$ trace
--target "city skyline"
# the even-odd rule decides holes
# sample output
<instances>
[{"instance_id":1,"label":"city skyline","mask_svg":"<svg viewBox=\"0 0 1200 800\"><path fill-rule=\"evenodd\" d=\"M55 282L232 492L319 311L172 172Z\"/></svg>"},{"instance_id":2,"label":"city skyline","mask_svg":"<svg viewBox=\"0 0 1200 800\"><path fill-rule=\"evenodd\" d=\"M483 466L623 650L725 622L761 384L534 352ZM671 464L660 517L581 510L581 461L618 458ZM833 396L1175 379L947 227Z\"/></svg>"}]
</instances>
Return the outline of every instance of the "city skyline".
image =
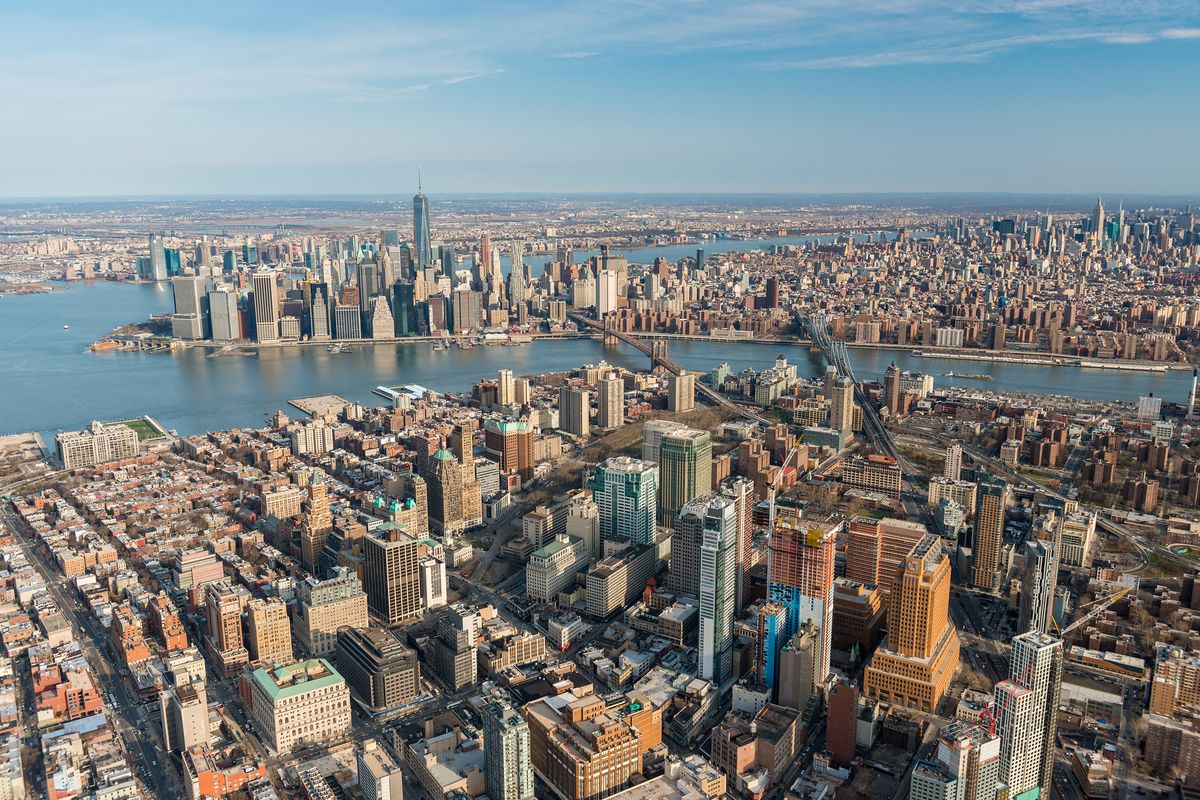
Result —
<instances>
[{"instance_id":1,"label":"city skyline","mask_svg":"<svg viewBox=\"0 0 1200 800\"><path fill-rule=\"evenodd\" d=\"M1092 191L1186 194L1200 177L1196 162L1168 155L1185 151L1199 112L1176 98L1169 78L1194 63L1200 35L1196 5L1035 2L1005 10L914 0L898 6L867 4L849 10L822 5L670 3L652 8L634 3L547 10L533 5L468 6L453 23L434 13L309 8L286 18L270 5L254 10L218 4L205 16L130 2L109 12L88 8L54 21L55 37L37 35L50 21L45 11L26 9L8 15L13 44L0 58L2 85L19 119L35 120L65 107L88 125L12 125L0 134L0 146L23 155L0 179L0 197L234 194L375 193L409 189L420 166L428 184L447 192L665 191L682 192ZM1153 125L1130 108L1153 109ZM303 111L304 126L288 123Z\"/></svg>"}]
</instances>

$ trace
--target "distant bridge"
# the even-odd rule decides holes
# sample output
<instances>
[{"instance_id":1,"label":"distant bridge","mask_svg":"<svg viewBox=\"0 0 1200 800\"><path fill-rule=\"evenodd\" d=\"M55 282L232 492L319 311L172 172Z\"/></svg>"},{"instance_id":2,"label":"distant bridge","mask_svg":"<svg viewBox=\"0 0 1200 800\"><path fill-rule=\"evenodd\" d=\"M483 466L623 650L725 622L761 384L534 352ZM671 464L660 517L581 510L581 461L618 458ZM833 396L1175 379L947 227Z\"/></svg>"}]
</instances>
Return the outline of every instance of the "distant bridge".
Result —
<instances>
[{"instance_id":1,"label":"distant bridge","mask_svg":"<svg viewBox=\"0 0 1200 800\"><path fill-rule=\"evenodd\" d=\"M681 375L685 370L668 355L667 341L662 339L645 342L617 329L611 316L603 322L571 312L567 315L581 329L586 328L602 333L606 344L619 341L629 345L650 357L651 369L660 368L674 375ZM771 421L757 412L734 402L698 379L695 382L696 392L714 404L720 406L765 425L772 425Z\"/></svg>"},{"instance_id":2,"label":"distant bridge","mask_svg":"<svg viewBox=\"0 0 1200 800\"><path fill-rule=\"evenodd\" d=\"M855 400L861 409L864 434L876 452L894 459L904 472L913 473L913 468L898 452L890 433L884 426L873 406L868 402L854 373L848 357L846 343L841 340L833 340L828 333L825 315L817 311L799 318L800 323L827 362L836 367L839 375L847 377L853 383Z\"/></svg>"}]
</instances>

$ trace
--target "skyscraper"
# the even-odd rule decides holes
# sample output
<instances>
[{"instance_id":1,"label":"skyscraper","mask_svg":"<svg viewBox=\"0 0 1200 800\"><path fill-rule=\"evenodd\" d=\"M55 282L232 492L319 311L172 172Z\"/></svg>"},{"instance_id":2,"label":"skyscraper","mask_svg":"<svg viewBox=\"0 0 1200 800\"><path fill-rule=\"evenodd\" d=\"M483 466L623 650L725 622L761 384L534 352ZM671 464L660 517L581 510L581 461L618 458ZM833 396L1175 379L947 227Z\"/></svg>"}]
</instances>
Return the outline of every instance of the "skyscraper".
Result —
<instances>
[{"instance_id":1,"label":"skyscraper","mask_svg":"<svg viewBox=\"0 0 1200 800\"><path fill-rule=\"evenodd\" d=\"M448 449L440 448L433 455L429 468L424 476L427 484L430 523L433 531L445 534L459 533L463 527L464 514L463 504L464 466Z\"/></svg>"},{"instance_id":2,"label":"skyscraper","mask_svg":"<svg viewBox=\"0 0 1200 800\"><path fill-rule=\"evenodd\" d=\"M589 437L590 431L590 392L583 388L568 386L564 386L560 389L559 398L559 430L583 438Z\"/></svg>"},{"instance_id":3,"label":"skyscraper","mask_svg":"<svg viewBox=\"0 0 1200 800\"><path fill-rule=\"evenodd\" d=\"M852 433L854 405L854 389L853 384L847 377L843 376L836 379L833 383L831 400L830 427L843 432L848 436Z\"/></svg>"},{"instance_id":4,"label":"skyscraper","mask_svg":"<svg viewBox=\"0 0 1200 800\"><path fill-rule=\"evenodd\" d=\"M835 549L842 522L801 519L801 510L783 506L779 511L768 551L768 600L782 604L788 609L788 629L784 635L791 637L805 621L812 623L820 633L820 647L816 657L818 684L822 686L830 670L831 655Z\"/></svg>"},{"instance_id":5,"label":"skyscraper","mask_svg":"<svg viewBox=\"0 0 1200 800\"><path fill-rule=\"evenodd\" d=\"M712 487L712 448L710 432L687 428L672 431L664 435L659 446L659 476L658 523L665 526L671 525L683 505L693 499L709 493Z\"/></svg>"},{"instance_id":6,"label":"skyscraper","mask_svg":"<svg viewBox=\"0 0 1200 800\"><path fill-rule=\"evenodd\" d=\"M1061 639L1039 632L1029 632L1013 638L1010 662L1010 680L997 684L994 711L1001 740L1000 777L1009 785L1010 797L1037 796L1033 791L1039 789L1042 796L1047 796L1053 776L1054 746L1063 667L1063 644Z\"/></svg>"},{"instance_id":7,"label":"skyscraper","mask_svg":"<svg viewBox=\"0 0 1200 800\"><path fill-rule=\"evenodd\" d=\"M605 431L620 427L624 421L624 381L614 372L609 372L598 381L598 427Z\"/></svg>"},{"instance_id":8,"label":"skyscraper","mask_svg":"<svg viewBox=\"0 0 1200 800\"><path fill-rule=\"evenodd\" d=\"M1105 213L1101 197L1098 195L1097 200L1090 219L1090 231L1096 243L1103 244L1105 234L1104 230L1105 218Z\"/></svg>"},{"instance_id":9,"label":"skyscraper","mask_svg":"<svg viewBox=\"0 0 1200 800\"><path fill-rule=\"evenodd\" d=\"M415 258L418 269L423 269L433 263L429 222L429 213L427 196L423 193L419 179L418 186L418 192L413 199L413 221Z\"/></svg>"},{"instance_id":10,"label":"skyscraper","mask_svg":"<svg viewBox=\"0 0 1200 800\"><path fill-rule=\"evenodd\" d=\"M275 272L255 272L252 279L253 289L253 306L255 317L255 327L256 339L261 342L277 341L280 335L279 328L279 307Z\"/></svg>"},{"instance_id":11,"label":"skyscraper","mask_svg":"<svg viewBox=\"0 0 1200 800\"><path fill-rule=\"evenodd\" d=\"M700 611L699 623L700 677L712 681L715 686L722 687L733 677L733 626L736 610L736 547L737 527L736 510L732 501L720 496L712 496L705 502L702 539L699 551L699 589Z\"/></svg>"},{"instance_id":12,"label":"skyscraper","mask_svg":"<svg viewBox=\"0 0 1200 800\"><path fill-rule=\"evenodd\" d=\"M524 243L519 240L512 243L511 248L511 266L509 278L509 294L510 308L513 312L517 312L519 306L525 302L526 281L525 267L523 261L523 253Z\"/></svg>"},{"instance_id":13,"label":"skyscraper","mask_svg":"<svg viewBox=\"0 0 1200 800\"><path fill-rule=\"evenodd\" d=\"M166 255L162 235L153 233L149 237L149 271L145 278L154 281L165 281L168 277Z\"/></svg>"},{"instance_id":14,"label":"skyscraper","mask_svg":"<svg viewBox=\"0 0 1200 800\"><path fill-rule=\"evenodd\" d=\"M695 381L697 376L693 373L684 372L677 375L673 374L668 377L668 410L678 413L692 411L695 407Z\"/></svg>"},{"instance_id":15,"label":"skyscraper","mask_svg":"<svg viewBox=\"0 0 1200 800\"><path fill-rule=\"evenodd\" d=\"M864 695L880 700L906 706L934 714L958 666L960 644L957 632L949 618L949 603L951 576L950 562L942 550L940 537L929 533L916 545L902 563L894 581L888 616L887 640L875 652L864 674Z\"/></svg>"},{"instance_id":16,"label":"skyscraper","mask_svg":"<svg viewBox=\"0 0 1200 800\"><path fill-rule=\"evenodd\" d=\"M205 608L207 623L207 633L206 642L212 659L224 676L231 676L249 661L249 655L244 645L241 617L243 595L239 595L226 580L206 584L205 589Z\"/></svg>"},{"instance_id":17,"label":"skyscraper","mask_svg":"<svg viewBox=\"0 0 1200 800\"><path fill-rule=\"evenodd\" d=\"M961 479L962 460L963 450L961 445L957 444L952 444L946 448L943 477L947 480L956 481Z\"/></svg>"},{"instance_id":18,"label":"skyscraper","mask_svg":"<svg viewBox=\"0 0 1200 800\"><path fill-rule=\"evenodd\" d=\"M1025 565L1022 571L1018 620L1018 630L1022 632L1048 632L1053 611L1059 561L1058 555L1059 549L1057 542L1035 539L1025 543ZM1058 523L1056 518L1052 523L1057 529Z\"/></svg>"},{"instance_id":19,"label":"skyscraper","mask_svg":"<svg viewBox=\"0 0 1200 800\"><path fill-rule=\"evenodd\" d=\"M255 661L271 661L281 665L292 663L294 656L292 642L290 621L286 604L278 598L254 599L246 605L246 641L251 659Z\"/></svg>"},{"instance_id":20,"label":"skyscraper","mask_svg":"<svg viewBox=\"0 0 1200 800\"><path fill-rule=\"evenodd\" d=\"M535 797L534 775L530 758L530 735L528 723L519 711L506 701L497 699L487 702L482 716L484 741L486 787L488 796L494 800L528 800Z\"/></svg>"},{"instance_id":21,"label":"skyscraper","mask_svg":"<svg viewBox=\"0 0 1200 800\"><path fill-rule=\"evenodd\" d=\"M945 798L949 800L994 800L996 796L999 771L1000 739L980 726L957 720L942 728L937 741L935 770L922 770L920 763L912 776L912 798Z\"/></svg>"},{"instance_id":22,"label":"skyscraper","mask_svg":"<svg viewBox=\"0 0 1200 800\"><path fill-rule=\"evenodd\" d=\"M238 310L238 296L235 290L227 285L222 285L210 290L207 294L211 334L213 341L230 341L241 338L240 316Z\"/></svg>"},{"instance_id":23,"label":"skyscraper","mask_svg":"<svg viewBox=\"0 0 1200 800\"><path fill-rule=\"evenodd\" d=\"M978 482L978 494L972 555L973 559L972 583L977 588L987 591L998 590L1000 582L1000 558L1006 519L1006 506L1009 488L1006 481L984 474Z\"/></svg>"},{"instance_id":24,"label":"skyscraper","mask_svg":"<svg viewBox=\"0 0 1200 800\"><path fill-rule=\"evenodd\" d=\"M421 611L421 599L419 569L419 542L399 528L392 527L368 533L363 539L364 573L364 585L370 610L391 626L416 615Z\"/></svg>"},{"instance_id":25,"label":"skyscraper","mask_svg":"<svg viewBox=\"0 0 1200 800\"><path fill-rule=\"evenodd\" d=\"M637 544L651 544L655 542L656 529L658 469L656 465L626 456L617 456L609 459L597 467L592 482L593 497L599 509L600 534L602 540L627 540Z\"/></svg>"},{"instance_id":26,"label":"skyscraper","mask_svg":"<svg viewBox=\"0 0 1200 800\"><path fill-rule=\"evenodd\" d=\"M885 371L883 387L883 405L894 415L899 413L900 393L900 381L899 383L900 372L895 362L893 360Z\"/></svg>"}]
</instances>

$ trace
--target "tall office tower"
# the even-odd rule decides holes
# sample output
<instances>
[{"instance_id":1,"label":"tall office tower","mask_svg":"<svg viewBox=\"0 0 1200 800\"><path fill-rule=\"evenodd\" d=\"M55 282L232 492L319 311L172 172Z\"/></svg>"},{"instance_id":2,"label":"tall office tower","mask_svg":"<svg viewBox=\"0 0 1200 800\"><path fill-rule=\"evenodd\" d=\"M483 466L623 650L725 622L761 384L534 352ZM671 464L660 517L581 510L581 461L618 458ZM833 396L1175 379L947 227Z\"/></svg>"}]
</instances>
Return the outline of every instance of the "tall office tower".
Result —
<instances>
[{"instance_id":1,"label":"tall office tower","mask_svg":"<svg viewBox=\"0 0 1200 800\"><path fill-rule=\"evenodd\" d=\"M363 312L370 312L372 299L380 293L381 283L378 265L372 262L365 261L358 264L357 283L358 281L360 307Z\"/></svg>"},{"instance_id":2,"label":"tall office tower","mask_svg":"<svg viewBox=\"0 0 1200 800\"><path fill-rule=\"evenodd\" d=\"M269 661L281 664L291 664L294 657L290 622L286 604L279 598L250 600L246 608L246 642L251 659L256 662Z\"/></svg>"},{"instance_id":3,"label":"tall office tower","mask_svg":"<svg viewBox=\"0 0 1200 800\"><path fill-rule=\"evenodd\" d=\"M496 386L497 392L497 404L503 406L509 406L513 404L515 400L515 383L512 370L508 369L500 369L498 373Z\"/></svg>"},{"instance_id":4,"label":"tall office tower","mask_svg":"<svg viewBox=\"0 0 1200 800\"><path fill-rule=\"evenodd\" d=\"M678 413L692 411L695 407L695 386L696 374L687 372L677 375L672 374L668 378L668 410Z\"/></svg>"},{"instance_id":5,"label":"tall office tower","mask_svg":"<svg viewBox=\"0 0 1200 800\"><path fill-rule=\"evenodd\" d=\"M365 705L378 710L392 710L416 700L422 694L417 653L405 645L389 630L377 627L359 628L344 626L337 631L335 651L335 666L351 689Z\"/></svg>"},{"instance_id":6,"label":"tall office tower","mask_svg":"<svg viewBox=\"0 0 1200 800\"><path fill-rule=\"evenodd\" d=\"M484 438L487 457L498 463L501 471L505 473L518 473L523 480L531 480L535 463L534 458L534 432L525 420L489 418L484 425Z\"/></svg>"},{"instance_id":7,"label":"tall office tower","mask_svg":"<svg viewBox=\"0 0 1200 800\"><path fill-rule=\"evenodd\" d=\"M386 298L380 295L371 298L368 316L370 326L371 338L376 339L392 338L395 334L395 322Z\"/></svg>"},{"instance_id":8,"label":"tall office tower","mask_svg":"<svg viewBox=\"0 0 1200 800\"><path fill-rule=\"evenodd\" d=\"M226 285L222 285L214 288L207 293L211 335L214 341L231 341L242 338L241 334L240 315L238 311L238 295L233 287Z\"/></svg>"},{"instance_id":9,"label":"tall office tower","mask_svg":"<svg viewBox=\"0 0 1200 800\"><path fill-rule=\"evenodd\" d=\"M699 550L699 590L700 610L699 625L700 677L712 681L715 686L722 687L733 678L733 626L736 610L736 550L737 528L736 510L732 501L720 496L713 496L705 502L702 538Z\"/></svg>"},{"instance_id":10,"label":"tall office tower","mask_svg":"<svg viewBox=\"0 0 1200 800\"><path fill-rule=\"evenodd\" d=\"M144 277L148 280L159 282L167 280L168 276L165 250L162 235L153 233L149 237L149 265L148 272Z\"/></svg>"},{"instance_id":11,"label":"tall office tower","mask_svg":"<svg viewBox=\"0 0 1200 800\"><path fill-rule=\"evenodd\" d=\"M996 591L1000 584L1000 559L1006 520L1006 506L1009 493L1008 484L1001 479L983 474L978 482L977 504L972 555L973 559L972 584L977 588L987 591Z\"/></svg>"},{"instance_id":12,"label":"tall office tower","mask_svg":"<svg viewBox=\"0 0 1200 800\"><path fill-rule=\"evenodd\" d=\"M598 413L597 426L603 430L612 430L620 427L624 421L624 382L616 372L609 372L598 381Z\"/></svg>"},{"instance_id":13,"label":"tall office tower","mask_svg":"<svg viewBox=\"0 0 1200 800\"><path fill-rule=\"evenodd\" d=\"M394 310L394 335L398 337L405 337L417 335L419 326L414 284L402 281L392 287Z\"/></svg>"},{"instance_id":14,"label":"tall office tower","mask_svg":"<svg viewBox=\"0 0 1200 800\"><path fill-rule=\"evenodd\" d=\"M1057 716L1063 671L1063 643L1061 639L1041 632L1028 632L1013 638L1010 662L1010 679L996 685L995 714L1001 740L1000 777L1009 785L1010 797L1019 798L1039 788L1042 796L1048 796L1052 779Z\"/></svg>"},{"instance_id":15,"label":"tall office tower","mask_svg":"<svg viewBox=\"0 0 1200 800\"><path fill-rule=\"evenodd\" d=\"M438 248L438 255L440 267L440 274L454 283L457 264L457 255L453 245L445 244L441 244Z\"/></svg>"},{"instance_id":16,"label":"tall office tower","mask_svg":"<svg viewBox=\"0 0 1200 800\"><path fill-rule=\"evenodd\" d=\"M852 431L854 412L854 390L853 383L845 376L836 379L833 384L831 401L830 424L831 428L844 432L848 437Z\"/></svg>"},{"instance_id":17,"label":"tall office tower","mask_svg":"<svg viewBox=\"0 0 1200 800\"><path fill-rule=\"evenodd\" d=\"M590 392L585 389L568 386L564 386L560 389L559 398L559 430L583 438L589 437L590 431Z\"/></svg>"},{"instance_id":18,"label":"tall office tower","mask_svg":"<svg viewBox=\"0 0 1200 800\"><path fill-rule=\"evenodd\" d=\"M480 288L486 285L491 275L493 263L493 248L489 233L485 231L481 235L478 256L475 260L475 280Z\"/></svg>"},{"instance_id":19,"label":"tall office tower","mask_svg":"<svg viewBox=\"0 0 1200 800\"><path fill-rule=\"evenodd\" d=\"M430 525L434 532L445 534L459 533L462 529L464 517L463 500L463 466L450 451L440 447L434 454L425 477L427 484Z\"/></svg>"},{"instance_id":20,"label":"tall office tower","mask_svg":"<svg viewBox=\"0 0 1200 800\"><path fill-rule=\"evenodd\" d=\"M253 293L253 306L255 317L255 324L256 340L263 342L277 341L280 337L279 324L279 306L275 272L255 272L252 277Z\"/></svg>"},{"instance_id":21,"label":"tall office tower","mask_svg":"<svg viewBox=\"0 0 1200 800\"><path fill-rule=\"evenodd\" d=\"M511 266L509 280L509 298L511 310L515 312L520 304L525 301L526 287L526 275L523 260L523 253L524 243L518 240L511 244Z\"/></svg>"},{"instance_id":22,"label":"tall office tower","mask_svg":"<svg viewBox=\"0 0 1200 800\"><path fill-rule=\"evenodd\" d=\"M952 444L946 448L943 476L946 480L957 481L961 479L963 447L958 444Z\"/></svg>"},{"instance_id":23,"label":"tall office tower","mask_svg":"<svg viewBox=\"0 0 1200 800\"><path fill-rule=\"evenodd\" d=\"M213 661L224 676L231 676L249 661L249 654L245 648L241 621L242 597L234 591L228 581L222 580L207 584L205 588L205 605L207 624L206 644Z\"/></svg>"},{"instance_id":24,"label":"tall office tower","mask_svg":"<svg viewBox=\"0 0 1200 800\"><path fill-rule=\"evenodd\" d=\"M201 276L176 276L171 279L174 301L174 313L172 319L172 334L178 338L201 339L209 337L209 321L206 292L208 279Z\"/></svg>"},{"instance_id":25,"label":"tall office tower","mask_svg":"<svg viewBox=\"0 0 1200 800\"><path fill-rule=\"evenodd\" d=\"M995 800L999 778L1000 739L982 727L957 719L939 732L935 760L920 760L912 775L911 797L917 800Z\"/></svg>"},{"instance_id":26,"label":"tall office tower","mask_svg":"<svg viewBox=\"0 0 1200 800\"><path fill-rule=\"evenodd\" d=\"M670 590L691 597L698 598L700 593L700 550L704 536L704 524L707 511L709 498L703 497L686 503L682 506L674 523L674 530L671 540L667 586Z\"/></svg>"},{"instance_id":27,"label":"tall office tower","mask_svg":"<svg viewBox=\"0 0 1200 800\"><path fill-rule=\"evenodd\" d=\"M339 339L362 339L362 316L357 304L348 304L340 303L334 307L334 338Z\"/></svg>"},{"instance_id":28,"label":"tall office tower","mask_svg":"<svg viewBox=\"0 0 1200 800\"><path fill-rule=\"evenodd\" d=\"M943 553L939 536L929 534L921 540L903 562L893 583L893 591L888 613L887 640L875 652L864 674L864 695L934 714L958 666L960 647L957 632L949 618L951 571L949 559Z\"/></svg>"},{"instance_id":29,"label":"tall office tower","mask_svg":"<svg viewBox=\"0 0 1200 800\"><path fill-rule=\"evenodd\" d=\"M330 305L328 284L323 283L313 283L309 287L310 297L308 309L308 326L310 338L315 341L327 340L331 338L330 319Z\"/></svg>"},{"instance_id":30,"label":"tall office tower","mask_svg":"<svg viewBox=\"0 0 1200 800\"><path fill-rule=\"evenodd\" d=\"M837 537L844 523L831 521L802 520L798 509L782 507L779 511L768 551L768 600L782 604L788 609L788 636L797 631L803 623L809 622L816 626L820 635L820 648L817 658L819 684L823 686L830 669L832 642L832 627L835 553Z\"/></svg>"},{"instance_id":31,"label":"tall office tower","mask_svg":"<svg viewBox=\"0 0 1200 800\"><path fill-rule=\"evenodd\" d=\"M1057 542L1034 539L1025 544L1025 564L1022 572L1018 618L1018 630L1022 632L1049 632L1053 612L1059 563ZM1056 518L1051 524L1059 526Z\"/></svg>"},{"instance_id":32,"label":"tall office tower","mask_svg":"<svg viewBox=\"0 0 1200 800\"><path fill-rule=\"evenodd\" d=\"M458 287L451 293L452 325L454 334L459 334L480 328L482 318L482 294L469 288L464 284Z\"/></svg>"},{"instance_id":33,"label":"tall office tower","mask_svg":"<svg viewBox=\"0 0 1200 800\"><path fill-rule=\"evenodd\" d=\"M659 474L658 521L661 525L670 526L684 504L711 491L712 487L712 452L711 437L708 431L686 428L673 431L663 436L659 448Z\"/></svg>"},{"instance_id":34,"label":"tall office tower","mask_svg":"<svg viewBox=\"0 0 1200 800\"><path fill-rule=\"evenodd\" d=\"M753 550L753 509L756 499L754 483L745 477L737 476L725 480L720 487L720 493L734 503L738 522L737 567L736 579L737 583L736 600L739 611L749 603L750 587L749 572L754 565Z\"/></svg>"},{"instance_id":35,"label":"tall office tower","mask_svg":"<svg viewBox=\"0 0 1200 800\"><path fill-rule=\"evenodd\" d=\"M367 598L357 574L342 566L330 578L323 580L310 576L297 585L297 602L294 607L294 634L299 650L307 657L331 655L335 650L338 628L346 626L363 629L370 624Z\"/></svg>"},{"instance_id":36,"label":"tall office tower","mask_svg":"<svg viewBox=\"0 0 1200 800\"><path fill-rule=\"evenodd\" d=\"M592 486L593 496L599 511L600 534L601 540L627 540L637 544L653 544L656 540L657 494L658 472L657 465L625 456L611 457L595 470Z\"/></svg>"},{"instance_id":37,"label":"tall office tower","mask_svg":"<svg viewBox=\"0 0 1200 800\"><path fill-rule=\"evenodd\" d=\"M670 420L660 420L648 420L643 427L643 434L641 456L642 460L659 464L661 443L664 436L673 431L686 430L687 426L681 423Z\"/></svg>"},{"instance_id":38,"label":"tall office tower","mask_svg":"<svg viewBox=\"0 0 1200 800\"><path fill-rule=\"evenodd\" d=\"M196 262L206 272L210 272L212 265L212 255L207 235L203 235L196 245Z\"/></svg>"},{"instance_id":39,"label":"tall office tower","mask_svg":"<svg viewBox=\"0 0 1200 800\"><path fill-rule=\"evenodd\" d=\"M1090 219L1090 231L1094 239L1097 244L1102 244L1104 239L1105 213L1101 197L1098 195L1097 200Z\"/></svg>"},{"instance_id":40,"label":"tall office tower","mask_svg":"<svg viewBox=\"0 0 1200 800\"><path fill-rule=\"evenodd\" d=\"M616 272L602 269L598 275L597 282L596 313L598 318L602 318L607 314L615 311L617 307L618 287L620 275Z\"/></svg>"},{"instance_id":41,"label":"tall office tower","mask_svg":"<svg viewBox=\"0 0 1200 800\"><path fill-rule=\"evenodd\" d=\"M899 413L900 397L900 372L895 362L893 360L885 371L883 386L883 403L893 415Z\"/></svg>"},{"instance_id":42,"label":"tall office tower","mask_svg":"<svg viewBox=\"0 0 1200 800\"><path fill-rule=\"evenodd\" d=\"M380 617L390 626L418 615L421 610L421 599L419 569L419 541L398 528L382 529L364 535L362 547L364 582L370 611Z\"/></svg>"},{"instance_id":43,"label":"tall office tower","mask_svg":"<svg viewBox=\"0 0 1200 800\"><path fill-rule=\"evenodd\" d=\"M535 796L534 776L530 755L530 733L528 724L523 715L512 705L505 700L493 699L486 704L482 713L485 761L485 773L487 796L493 800L532 800Z\"/></svg>"}]
</instances>

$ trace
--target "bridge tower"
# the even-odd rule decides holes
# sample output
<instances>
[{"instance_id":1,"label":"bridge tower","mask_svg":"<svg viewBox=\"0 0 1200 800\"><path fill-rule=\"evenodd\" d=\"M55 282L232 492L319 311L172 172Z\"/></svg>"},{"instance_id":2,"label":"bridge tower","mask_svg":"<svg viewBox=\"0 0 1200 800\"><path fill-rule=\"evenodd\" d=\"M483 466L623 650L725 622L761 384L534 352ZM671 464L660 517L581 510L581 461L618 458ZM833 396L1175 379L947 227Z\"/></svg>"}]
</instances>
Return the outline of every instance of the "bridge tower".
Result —
<instances>
[{"instance_id":1,"label":"bridge tower","mask_svg":"<svg viewBox=\"0 0 1200 800\"><path fill-rule=\"evenodd\" d=\"M616 318L611 314L606 314L603 318L603 347L617 347L619 343L616 333Z\"/></svg>"},{"instance_id":2,"label":"bridge tower","mask_svg":"<svg viewBox=\"0 0 1200 800\"><path fill-rule=\"evenodd\" d=\"M650 357L652 370L657 371L661 371L665 369L664 365L668 358L668 342L664 339L656 339L651 341Z\"/></svg>"}]
</instances>

